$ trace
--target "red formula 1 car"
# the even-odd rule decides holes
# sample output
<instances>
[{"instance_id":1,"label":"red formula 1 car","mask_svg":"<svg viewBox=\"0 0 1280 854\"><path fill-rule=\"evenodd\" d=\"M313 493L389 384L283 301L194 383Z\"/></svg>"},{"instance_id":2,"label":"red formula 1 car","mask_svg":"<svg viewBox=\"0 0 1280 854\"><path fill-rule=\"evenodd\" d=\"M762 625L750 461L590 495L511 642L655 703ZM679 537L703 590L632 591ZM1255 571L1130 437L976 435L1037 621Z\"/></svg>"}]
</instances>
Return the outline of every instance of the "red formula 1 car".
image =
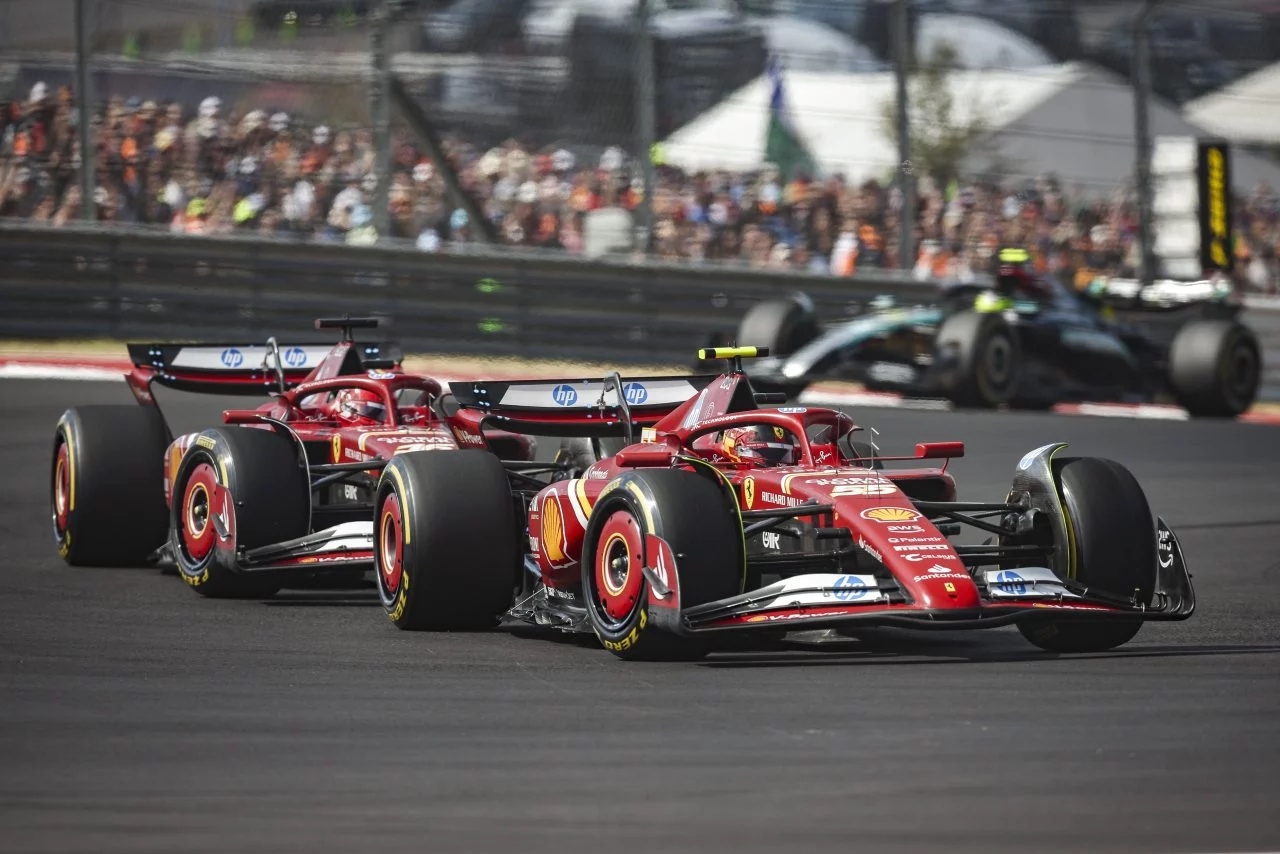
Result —
<instances>
[{"instance_id":1,"label":"red formula 1 car","mask_svg":"<svg viewBox=\"0 0 1280 854\"><path fill-rule=\"evenodd\" d=\"M466 451L396 456L387 463L375 493L377 579L390 620L402 628L482 627L507 618L596 634L604 646L624 659L687 658L703 654L729 633L880 626L920 629L974 629L1015 624L1034 645L1057 652L1106 650L1130 640L1145 620L1182 620L1193 614L1194 594L1177 539L1161 519L1153 518L1143 491L1128 470L1108 459L1060 457L1061 443L1028 452L1017 465L1007 497L991 503L959 502L947 461L963 454L962 442L920 443L913 457L885 457L854 437L860 428L840 411L807 407L760 408L778 399L753 392L739 362L757 348L703 350L702 358L732 359L732 370L718 377L688 378L690 399L648 427L633 412L655 380L625 382L616 374L581 395L571 383L468 383L456 387L457 423L476 433L490 426L542 435L615 436L639 429L640 440L603 459L576 439L567 439L556 467L508 462ZM985 545L954 543L964 525L991 534Z\"/></svg>"},{"instance_id":2,"label":"red formula 1 car","mask_svg":"<svg viewBox=\"0 0 1280 854\"><path fill-rule=\"evenodd\" d=\"M447 397L437 379L403 372L398 347L353 341L352 329L376 327L376 319L317 320L316 328L341 328L337 345L194 345L128 345L134 368L125 378L140 405L70 408L58 422L54 445L51 498L54 533L60 556L74 565L141 564L148 560L171 566L200 593L219 597L258 597L272 594L293 575L338 572L361 573L373 567L372 494L383 462L405 452L475 447L515 460L532 460L536 446L532 437L451 424ZM202 393L270 395L271 400L255 409L226 410L220 427L173 437L152 393L153 384Z\"/></svg>"}]
</instances>

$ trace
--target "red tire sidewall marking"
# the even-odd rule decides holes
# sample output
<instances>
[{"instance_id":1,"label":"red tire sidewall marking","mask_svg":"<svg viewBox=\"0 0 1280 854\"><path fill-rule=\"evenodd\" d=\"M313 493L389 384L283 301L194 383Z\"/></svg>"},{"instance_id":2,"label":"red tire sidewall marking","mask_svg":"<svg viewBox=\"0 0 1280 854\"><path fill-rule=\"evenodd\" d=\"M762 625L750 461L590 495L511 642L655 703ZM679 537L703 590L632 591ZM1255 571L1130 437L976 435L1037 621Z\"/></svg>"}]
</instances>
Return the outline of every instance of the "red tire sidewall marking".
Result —
<instances>
[{"instance_id":1,"label":"red tire sidewall marking","mask_svg":"<svg viewBox=\"0 0 1280 854\"><path fill-rule=\"evenodd\" d=\"M381 584L389 596L393 597L398 591L402 575L404 551L402 510L396 493L392 490L381 504L377 533L378 539L378 568Z\"/></svg>"},{"instance_id":2,"label":"red tire sidewall marking","mask_svg":"<svg viewBox=\"0 0 1280 854\"><path fill-rule=\"evenodd\" d=\"M66 441L59 444L55 462L54 483L54 518L57 533L61 536L67 531L70 511L70 454Z\"/></svg>"},{"instance_id":3,"label":"red tire sidewall marking","mask_svg":"<svg viewBox=\"0 0 1280 854\"><path fill-rule=\"evenodd\" d=\"M182 542L189 556L197 563L205 559L213 549L216 537L213 515L217 512L215 501L221 493L213 466L206 462L201 462L193 470L184 487L181 509ZM201 521L194 517L193 510L198 503L204 503L207 507L202 529L196 530Z\"/></svg>"},{"instance_id":4,"label":"red tire sidewall marking","mask_svg":"<svg viewBox=\"0 0 1280 854\"><path fill-rule=\"evenodd\" d=\"M596 594L610 619L620 621L633 612L643 592L643 542L641 528L634 516L628 510L617 510L611 514L601 527L597 540L593 569L596 585ZM625 546L625 553L628 563L625 574L619 583L614 583L610 570L611 557L620 555L619 545Z\"/></svg>"}]
</instances>

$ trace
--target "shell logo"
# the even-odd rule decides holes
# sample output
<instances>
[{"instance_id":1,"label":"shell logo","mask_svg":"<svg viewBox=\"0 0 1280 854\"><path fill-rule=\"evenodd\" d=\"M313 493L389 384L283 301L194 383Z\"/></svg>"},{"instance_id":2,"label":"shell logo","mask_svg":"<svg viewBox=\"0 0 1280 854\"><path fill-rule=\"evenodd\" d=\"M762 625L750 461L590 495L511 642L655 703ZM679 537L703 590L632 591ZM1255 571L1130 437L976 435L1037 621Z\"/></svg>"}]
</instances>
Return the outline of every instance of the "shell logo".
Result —
<instances>
[{"instance_id":1,"label":"shell logo","mask_svg":"<svg viewBox=\"0 0 1280 854\"><path fill-rule=\"evenodd\" d=\"M544 554L550 562L561 562L565 560L564 545L564 526L562 513L559 503L554 496L549 496L543 501L541 535Z\"/></svg>"},{"instance_id":2,"label":"shell logo","mask_svg":"<svg viewBox=\"0 0 1280 854\"><path fill-rule=\"evenodd\" d=\"M916 511L898 507L876 507L861 511L860 516L865 519L881 522L900 522L917 521L922 516Z\"/></svg>"}]
</instances>

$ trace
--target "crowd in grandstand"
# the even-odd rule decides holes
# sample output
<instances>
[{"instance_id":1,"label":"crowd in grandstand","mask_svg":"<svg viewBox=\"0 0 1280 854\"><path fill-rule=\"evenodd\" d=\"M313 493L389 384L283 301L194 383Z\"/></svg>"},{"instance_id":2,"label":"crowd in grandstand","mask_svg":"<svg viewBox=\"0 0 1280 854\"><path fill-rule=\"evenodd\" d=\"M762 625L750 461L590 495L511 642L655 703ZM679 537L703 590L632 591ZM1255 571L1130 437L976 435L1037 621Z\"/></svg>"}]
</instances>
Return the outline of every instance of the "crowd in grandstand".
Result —
<instances>
[{"instance_id":1,"label":"crowd in grandstand","mask_svg":"<svg viewBox=\"0 0 1280 854\"><path fill-rule=\"evenodd\" d=\"M249 232L355 244L372 242L376 172L372 132L301 124L285 113L255 109L232 115L216 96L191 106L116 96L110 97L94 118L97 172L93 203L99 220L150 224L189 234ZM899 266L899 191L872 181L854 184L836 177L783 181L776 172L693 174L660 165L653 199L655 255L669 259L722 261L850 275L859 269ZM961 278L985 270L996 246L1021 245L1030 251L1038 267L1071 281L1137 269L1137 217L1131 194L1088 201L1050 176L1012 186L981 182L938 187L919 182L916 273ZM450 141L447 150L462 180L504 243L582 252L587 214L602 207L636 208L644 188L633 163L617 148L587 162L564 149L533 151L514 141L483 152L462 141ZM80 217L79 149L71 91L36 84L27 97L0 109L0 216L60 224ZM451 202L443 177L406 134L397 133L393 143L395 166L389 198L392 233L430 251L476 238L464 209ZM1237 252L1241 279L1257 290L1280 291L1280 200L1263 187L1236 204Z\"/></svg>"}]
</instances>

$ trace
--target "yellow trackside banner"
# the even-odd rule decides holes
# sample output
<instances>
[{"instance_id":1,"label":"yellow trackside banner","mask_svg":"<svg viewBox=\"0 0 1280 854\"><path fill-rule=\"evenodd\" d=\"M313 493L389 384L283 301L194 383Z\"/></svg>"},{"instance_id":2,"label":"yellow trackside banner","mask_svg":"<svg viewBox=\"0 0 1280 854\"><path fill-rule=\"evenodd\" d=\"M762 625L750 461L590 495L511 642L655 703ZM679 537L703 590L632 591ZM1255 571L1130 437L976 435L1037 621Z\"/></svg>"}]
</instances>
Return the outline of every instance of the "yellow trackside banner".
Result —
<instances>
[{"instance_id":1,"label":"yellow trackside banner","mask_svg":"<svg viewBox=\"0 0 1280 854\"><path fill-rule=\"evenodd\" d=\"M698 350L698 357L702 360L714 360L740 358L748 358L763 357L768 355L768 348L748 347L727 347L705 348Z\"/></svg>"},{"instance_id":2,"label":"yellow trackside banner","mask_svg":"<svg viewBox=\"0 0 1280 854\"><path fill-rule=\"evenodd\" d=\"M1200 142L1198 148L1197 178L1199 198L1200 259L1203 270L1229 272L1233 269L1234 255L1232 243L1230 149L1226 142Z\"/></svg>"}]
</instances>

